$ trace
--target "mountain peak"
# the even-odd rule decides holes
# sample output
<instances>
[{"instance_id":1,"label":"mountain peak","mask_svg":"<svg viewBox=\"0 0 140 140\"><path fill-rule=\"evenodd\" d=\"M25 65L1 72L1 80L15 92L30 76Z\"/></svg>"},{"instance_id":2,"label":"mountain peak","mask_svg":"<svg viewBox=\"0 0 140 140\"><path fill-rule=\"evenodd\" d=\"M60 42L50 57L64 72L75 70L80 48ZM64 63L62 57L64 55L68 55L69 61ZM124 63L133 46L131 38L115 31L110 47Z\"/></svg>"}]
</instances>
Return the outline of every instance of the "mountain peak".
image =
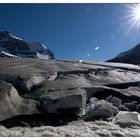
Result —
<instances>
[{"instance_id":1,"label":"mountain peak","mask_svg":"<svg viewBox=\"0 0 140 140\"><path fill-rule=\"evenodd\" d=\"M127 51L121 53L112 59L111 59L106 62L116 62L123 63L136 64L140 64L140 43L138 44L134 47L132 48Z\"/></svg>"},{"instance_id":2,"label":"mountain peak","mask_svg":"<svg viewBox=\"0 0 140 140\"><path fill-rule=\"evenodd\" d=\"M5 31L0 31L0 40L2 40L6 38L8 38L12 36L10 32L7 30L3 30Z\"/></svg>"},{"instance_id":3,"label":"mountain peak","mask_svg":"<svg viewBox=\"0 0 140 140\"><path fill-rule=\"evenodd\" d=\"M22 39L12 35L8 30L4 30L6 31L0 31L0 56L3 57L14 57L12 56L23 58L32 58L45 59L49 60L47 59L54 59L54 55L46 46L39 42L29 42L22 40Z\"/></svg>"}]
</instances>

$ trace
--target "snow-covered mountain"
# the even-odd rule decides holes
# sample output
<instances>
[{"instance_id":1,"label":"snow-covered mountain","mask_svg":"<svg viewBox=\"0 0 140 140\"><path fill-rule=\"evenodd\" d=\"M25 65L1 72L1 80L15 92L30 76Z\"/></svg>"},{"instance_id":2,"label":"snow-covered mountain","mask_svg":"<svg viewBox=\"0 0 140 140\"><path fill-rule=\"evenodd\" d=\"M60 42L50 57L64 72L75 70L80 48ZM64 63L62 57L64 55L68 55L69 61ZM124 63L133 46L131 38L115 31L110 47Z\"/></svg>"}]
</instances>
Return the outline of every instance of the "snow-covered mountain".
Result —
<instances>
[{"instance_id":1,"label":"snow-covered mountain","mask_svg":"<svg viewBox=\"0 0 140 140\"><path fill-rule=\"evenodd\" d=\"M133 48L125 52L123 52L118 55L114 58L107 61L108 62L116 62L123 63L136 64L140 64L140 44L137 45Z\"/></svg>"},{"instance_id":2,"label":"snow-covered mountain","mask_svg":"<svg viewBox=\"0 0 140 140\"><path fill-rule=\"evenodd\" d=\"M10 32L6 31L0 31L0 56L3 57L13 57L30 58L47 59L47 60L52 59L54 59L54 55L47 47L42 44L38 42L28 42L21 39L12 35Z\"/></svg>"}]
</instances>

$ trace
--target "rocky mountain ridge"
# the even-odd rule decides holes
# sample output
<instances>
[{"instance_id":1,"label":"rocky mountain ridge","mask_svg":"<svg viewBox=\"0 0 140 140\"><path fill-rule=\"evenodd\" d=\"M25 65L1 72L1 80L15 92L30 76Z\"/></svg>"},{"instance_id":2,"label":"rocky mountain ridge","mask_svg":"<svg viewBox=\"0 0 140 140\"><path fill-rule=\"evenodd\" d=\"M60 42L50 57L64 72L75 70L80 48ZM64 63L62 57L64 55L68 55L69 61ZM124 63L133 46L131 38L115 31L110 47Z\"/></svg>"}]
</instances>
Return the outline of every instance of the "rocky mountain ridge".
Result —
<instances>
[{"instance_id":1,"label":"rocky mountain ridge","mask_svg":"<svg viewBox=\"0 0 140 140\"><path fill-rule=\"evenodd\" d=\"M54 55L47 47L42 44L38 42L28 42L21 39L12 35L10 32L6 31L0 31L0 56L3 57L11 57L28 58L47 59L45 60L54 59Z\"/></svg>"},{"instance_id":2,"label":"rocky mountain ridge","mask_svg":"<svg viewBox=\"0 0 140 140\"><path fill-rule=\"evenodd\" d=\"M118 55L114 58L107 61L108 62L116 62L121 63L136 64L137 65L138 64L139 66L140 62L140 44L137 45L133 48L125 52L123 52Z\"/></svg>"}]
</instances>

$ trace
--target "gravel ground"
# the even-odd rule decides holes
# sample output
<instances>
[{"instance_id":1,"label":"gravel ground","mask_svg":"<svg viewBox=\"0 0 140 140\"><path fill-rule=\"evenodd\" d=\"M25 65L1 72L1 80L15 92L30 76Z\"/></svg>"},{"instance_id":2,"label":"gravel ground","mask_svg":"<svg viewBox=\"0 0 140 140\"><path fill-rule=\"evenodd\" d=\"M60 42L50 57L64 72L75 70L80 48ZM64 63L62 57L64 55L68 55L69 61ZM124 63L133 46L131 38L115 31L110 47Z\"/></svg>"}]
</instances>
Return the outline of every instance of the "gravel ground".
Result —
<instances>
[{"instance_id":1,"label":"gravel ground","mask_svg":"<svg viewBox=\"0 0 140 140\"><path fill-rule=\"evenodd\" d=\"M90 122L86 122L79 120L80 121L75 121L71 122L67 125L59 126L49 126L31 127L19 127L7 128L1 125L0 128L0 136L2 137L6 136L11 137L33 137L114 137L140 137L140 127L137 127L135 126L131 128L123 128L116 125L111 122L101 121Z\"/></svg>"}]
</instances>

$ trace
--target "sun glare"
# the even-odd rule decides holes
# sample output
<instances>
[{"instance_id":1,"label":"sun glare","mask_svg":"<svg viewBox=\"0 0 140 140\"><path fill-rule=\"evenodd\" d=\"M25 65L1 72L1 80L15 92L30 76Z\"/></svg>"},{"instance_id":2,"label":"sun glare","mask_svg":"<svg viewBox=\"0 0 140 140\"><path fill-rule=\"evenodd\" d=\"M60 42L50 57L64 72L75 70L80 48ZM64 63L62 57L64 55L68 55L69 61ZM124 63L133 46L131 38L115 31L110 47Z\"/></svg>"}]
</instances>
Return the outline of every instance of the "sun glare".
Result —
<instances>
[{"instance_id":1,"label":"sun glare","mask_svg":"<svg viewBox=\"0 0 140 140\"><path fill-rule=\"evenodd\" d=\"M130 6L129 9L129 14L128 12L130 19L130 23L131 21L132 28L135 27L140 27L140 4L134 4Z\"/></svg>"},{"instance_id":2,"label":"sun glare","mask_svg":"<svg viewBox=\"0 0 140 140\"><path fill-rule=\"evenodd\" d=\"M137 9L136 12L136 17L139 21L140 19L140 9Z\"/></svg>"},{"instance_id":3,"label":"sun glare","mask_svg":"<svg viewBox=\"0 0 140 140\"><path fill-rule=\"evenodd\" d=\"M140 24L140 4L136 4L134 7L132 13L133 11L134 21L135 19L137 23Z\"/></svg>"},{"instance_id":4,"label":"sun glare","mask_svg":"<svg viewBox=\"0 0 140 140\"><path fill-rule=\"evenodd\" d=\"M138 32L140 28L140 3L138 4L131 4L125 5L124 14L125 15L121 18L125 21L126 25L128 24L128 27L126 32L124 36L125 37L129 34L132 29L135 29L136 32Z\"/></svg>"}]
</instances>

